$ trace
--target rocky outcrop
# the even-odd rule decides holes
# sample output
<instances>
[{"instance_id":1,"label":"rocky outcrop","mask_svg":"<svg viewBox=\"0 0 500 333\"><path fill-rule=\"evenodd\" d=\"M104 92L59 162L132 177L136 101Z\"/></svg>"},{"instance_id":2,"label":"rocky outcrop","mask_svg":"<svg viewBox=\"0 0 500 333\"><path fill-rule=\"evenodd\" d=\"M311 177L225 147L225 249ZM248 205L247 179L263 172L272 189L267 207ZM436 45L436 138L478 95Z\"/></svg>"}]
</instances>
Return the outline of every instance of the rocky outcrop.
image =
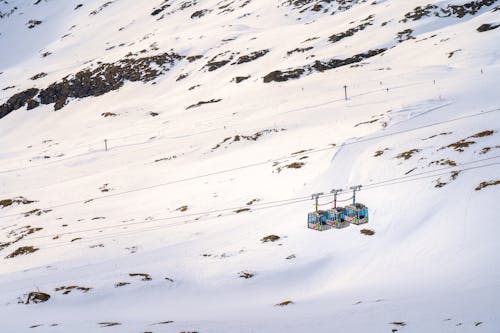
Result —
<instances>
[{"instance_id":1,"label":"rocky outcrop","mask_svg":"<svg viewBox=\"0 0 500 333\"><path fill-rule=\"evenodd\" d=\"M6 103L0 105L0 119L7 115L11 112L20 108L24 106L29 102L38 94L39 90L35 88L31 88L16 94L12 96L8 99Z\"/></svg>"},{"instance_id":2,"label":"rocky outcrop","mask_svg":"<svg viewBox=\"0 0 500 333\"><path fill-rule=\"evenodd\" d=\"M101 63L95 68L87 68L73 75L68 76L57 82L53 83L44 89L31 88L10 97L8 101L0 106L0 119L11 112L27 105L29 110L37 107L41 104L54 104L54 109L59 110L67 104L69 98L83 98L93 96L99 96L109 92L121 88L126 81L136 82L135 81L149 82L166 72L177 62L185 57L174 53L164 53L158 55L139 58L126 58L114 63Z\"/></svg>"},{"instance_id":3,"label":"rocky outcrop","mask_svg":"<svg viewBox=\"0 0 500 333\"><path fill-rule=\"evenodd\" d=\"M278 70L269 73L262 79L265 84L273 81L280 82L298 78L304 75L310 74L317 71L321 72L347 65L357 63L382 53L386 51L385 47L380 49L370 50L364 53L357 54L349 58L343 59L332 59L324 61L320 61L318 60L311 64L298 68L288 69L284 71Z\"/></svg>"}]
</instances>

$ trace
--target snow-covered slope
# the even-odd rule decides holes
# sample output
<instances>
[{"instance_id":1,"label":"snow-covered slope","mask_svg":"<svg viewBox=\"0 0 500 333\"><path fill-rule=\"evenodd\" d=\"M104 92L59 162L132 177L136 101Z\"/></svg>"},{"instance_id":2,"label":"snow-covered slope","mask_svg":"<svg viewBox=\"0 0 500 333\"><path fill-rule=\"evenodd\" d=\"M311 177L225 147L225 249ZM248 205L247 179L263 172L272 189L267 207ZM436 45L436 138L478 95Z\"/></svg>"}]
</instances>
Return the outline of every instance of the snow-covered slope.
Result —
<instances>
[{"instance_id":1,"label":"snow-covered slope","mask_svg":"<svg viewBox=\"0 0 500 333\"><path fill-rule=\"evenodd\" d=\"M0 9L0 322L4 332L357 332L500 332L500 320L499 200L500 60L500 3L495 0L457 1L263 0L175 0L111 1L1 0ZM307 228L306 215L314 209L311 193L323 192L321 207L331 207L331 189L344 189L339 198L344 204L351 199L350 186L363 185L356 198L369 207L369 224L319 232ZM47 302L24 304L30 291L50 294ZM362 228L374 231L374 235L361 234Z\"/></svg>"}]
</instances>

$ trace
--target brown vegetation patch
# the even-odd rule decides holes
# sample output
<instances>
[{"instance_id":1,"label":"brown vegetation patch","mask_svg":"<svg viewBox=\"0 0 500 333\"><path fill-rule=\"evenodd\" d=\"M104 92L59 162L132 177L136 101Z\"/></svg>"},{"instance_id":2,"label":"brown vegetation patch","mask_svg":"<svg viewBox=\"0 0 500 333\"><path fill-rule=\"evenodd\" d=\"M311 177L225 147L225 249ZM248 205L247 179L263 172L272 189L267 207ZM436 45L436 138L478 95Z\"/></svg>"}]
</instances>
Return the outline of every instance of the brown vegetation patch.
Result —
<instances>
[{"instance_id":1,"label":"brown vegetation patch","mask_svg":"<svg viewBox=\"0 0 500 333\"><path fill-rule=\"evenodd\" d=\"M442 159L438 160L430 162L428 166L436 165L440 165L445 166L445 165L452 166L452 167L457 165L458 164L454 161L447 159Z\"/></svg>"},{"instance_id":2,"label":"brown vegetation patch","mask_svg":"<svg viewBox=\"0 0 500 333\"><path fill-rule=\"evenodd\" d=\"M252 210L249 208L242 208L234 211L236 213L240 213Z\"/></svg>"},{"instance_id":3,"label":"brown vegetation patch","mask_svg":"<svg viewBox=\"0 0 500 333\"><path fill-rule=\"evenodd\" d=\"M296 304L292 301L288 300L289 301L285 301L275 304L275 306L279 306L281 307Z\"/></svg>"},{"instance_id":4,"label":"brown vegetation patch","mask_svg":"<svg viewBox=\"0 0 500 333\"><path fill-rule=\"evenodd\" d=\"M25 255L33 253L39 250L39 249L32 246L22 246L24 247L20 247L13 252L4 258L6 259L13 258L21 255Z\"/></svg>"},{"instance_id":5,"label":"brown vegetation patch","mask_svg":"<svg viewBox=\"0 0 500 333\"><path fill-rule=\"evenodd\" d=\"M490 181L484 181L479 184L475 189L477 191L478 191L489 186L493 186L498 185L500 184L500 180L492 180Z\"/></svg>"},{"instance_id":6,"label":"brown vegetation patch","mask_svg":"<svg viewBox=\"0 0 500 333\"><path fill-rule=\"evenodd\" d=\"M471 145L476 143L476 141L471 140L467 141L468 139L475 138L475 139L490 136L496 132L492 130L484 130L486 131L479 132L466 138L442 147L437 150L440 150L448 148L453 148L455 151L460 152L464 152L465 148L467 148Z\"/></svg>"},{"instance_id":7,"label":"brown vegetation patch","mask_svg":"<svg viewBox=\"0 0 500 333\"><path fill-rule=\"evenodd\" d=\"M274 242L280 239L280 237L276 235L270 235L263 237L261 240L262 243L270 242Z\"/></svg>"},{"instance_id":8,"label":"brown vegetation patch","mask_svg":"<svg viewBox=\"0 0 500 333\"><path fill-rule=\"evenodd\" d=\"M13 240L8 242L2 243L0 243L0 251L7 247L20 241L27 236L36 232L37 232L44 229L40 227L36 228L32 227L28 225L17 229L12 230L7 234L7 238L14 238Z\"/></svg>"},{"instance_id":9,"label":"brown vegetation patch","mask_svg":"<svg viewBox=\"0 0 500 333\"><path fill-rule=\"evenodd\" d=\"M390 150L387 148L385 148L381 150L377 150L374 154L374 157L377 157L383 155L386 150Z\"/></svg>"},{"instance_id":10,"label":"brown vegetation patch","mask_svg":"<svg viewBox=\"0 0 500 333\"><path fill-rule=\"evenodd\" d=\"M362 229L361 228L360 233L364 235L371 236L375 234L375 231L374 231L370 229Z\"/></svg>"},{"instance_id":11,"label":"brown vegetation patch","mask_svg":"<svg viewBox=\"0 0 500 333\"><path fill-rule=\"evenodd\" d=\"M443 133L436 134L423 139L421 140L425 140L423 141L427 140L440 136L449 135L453 133L451 132L441 132Z\"/></svg>"},{"instance_id":12,"label":"brown vegetation patch","mask_svg":"<svg viewBox=\"0 0 500 333\"><path fill-rule=\"evenodd\" d=\"M31 292L29 293L25 302L22 303L26 304L30 304L30 302L32 302L36 304L38 303L45 302L49 300L51 296L49 294L42 292L39 291L35 292Z\"/></svg>"},{"instance_id":13,"label":"brown vegetation patch","mask_svg":"<svg viewBox=\"0 0 500 333\"><path fill-rule=\"evenodd\" d=\"M396 158L407 160L413 156L413 154L420 152L420 149L411 149L411 150L401 153L396 156Z\"/></svg>"},{"instance_id":14,"label":"brown vegetation patch","mask_svg":"<svg viewBox=\"0 0 500 333\"><path fill-rule=\"evenodd\" d=\"M30 204L36 202L36 201L29 200L21 196L20 197L16 197L11 199L4 199L0 200L0 208L4 208L10 206L14 204L24 204L22 205Z\"/></svg>"}]
</instances>

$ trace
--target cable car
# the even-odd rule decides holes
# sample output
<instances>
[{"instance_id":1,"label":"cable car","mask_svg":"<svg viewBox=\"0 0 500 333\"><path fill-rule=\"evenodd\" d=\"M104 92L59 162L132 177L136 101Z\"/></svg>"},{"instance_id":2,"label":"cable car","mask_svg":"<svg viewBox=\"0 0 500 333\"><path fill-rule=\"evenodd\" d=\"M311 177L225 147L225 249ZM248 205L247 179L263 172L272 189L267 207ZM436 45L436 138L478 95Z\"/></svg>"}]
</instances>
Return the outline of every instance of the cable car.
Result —
<instances>
[{"instance_id":1,"label":"cable car","mask_svg":"<svg viewBox=\"0 0 500 333\"><path fill-rule=\"evenodd\" d=\"M338 229L347 227L349 226L349 222L345 221L345 209L341 207L337 207L337 194L341 192L341 190L335 190L335 189L330 192L334 194L333 207L333 208L327 211L327 224Z\"/></svg>"},{"instance_id":2,"label":"cable car","mask_svg":"<svg viewBox=\"0 0 500 333\"><path fill-rule=\"evenodd\" d=\"M328 230L332 228L332 226L327 223L329 221L327 215L328 217L328 212L326 211L320 210L318 211L309 213L308 216L308 228L311 229L319 231L323 231Z\"/></svg>"},{"instance_id":3,"label":"cable car","mask_svg":"<svg viewBox=\"0 0 500 333\"><path fill-rule=\"evenodd\" d=\"M352 204L345 207L345 214L344 219L349 222L358 225L368 223L368 208L364 204L360 203L356 203L356 191L360 190L361 186L359 185L351 188L353 191L353 200Z\"/></svg>"},{"instance_id":4,"label":"cable car","mask_svg":"<svg viewBox=\"0 0 500 333\"><path fill-rule=\"evenodd\" d=\"M313 230L322 231L326 230L331 229L331 225L327 225L328 217L328 212L323 210L318 210L318 198L324 193L317 193L312 195L312 199L315 199L315 211L310 213L308 213L308 228Z\"/></svg>"},{"instance_id":5,"label":"cable car","mask_svg":"<svg viewBox=\"0 0 500 333\"><path fill-rule=\"evenodd\" d=\"M338 229L347 227L349 226L349 222L345 220L345 209L343 208L333 208L327 211L327 219L326 224Z\"/></svg>"}]
</instances>

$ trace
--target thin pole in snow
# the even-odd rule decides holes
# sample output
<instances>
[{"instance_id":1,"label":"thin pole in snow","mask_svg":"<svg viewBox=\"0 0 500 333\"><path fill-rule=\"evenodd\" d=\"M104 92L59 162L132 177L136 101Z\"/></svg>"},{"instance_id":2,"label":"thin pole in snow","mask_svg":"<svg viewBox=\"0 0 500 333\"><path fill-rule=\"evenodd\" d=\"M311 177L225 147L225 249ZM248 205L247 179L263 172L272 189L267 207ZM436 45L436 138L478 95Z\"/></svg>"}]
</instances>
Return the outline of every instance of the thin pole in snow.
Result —
<instances>
[{"instance_id":1,"label":"thin pole in snow","mask_svg":"<svg viewBox=\"0 0 500 333\"><path fill-rule=\"evenodd\" d=\"M345 95L345 100L347 101L348 100L347 93L347 85L344 85Z\"/></svg>"},{"instance_id":2,"label":"thin pole in snow","mask_svg":"<svg viewBox=\"0 0 500 333\"><path fill-rule=\"evenodd\" d=\"M105 151L108 151L107 140L108 139L104 139L105 149Z\"/></svg>"}]
</instances>

